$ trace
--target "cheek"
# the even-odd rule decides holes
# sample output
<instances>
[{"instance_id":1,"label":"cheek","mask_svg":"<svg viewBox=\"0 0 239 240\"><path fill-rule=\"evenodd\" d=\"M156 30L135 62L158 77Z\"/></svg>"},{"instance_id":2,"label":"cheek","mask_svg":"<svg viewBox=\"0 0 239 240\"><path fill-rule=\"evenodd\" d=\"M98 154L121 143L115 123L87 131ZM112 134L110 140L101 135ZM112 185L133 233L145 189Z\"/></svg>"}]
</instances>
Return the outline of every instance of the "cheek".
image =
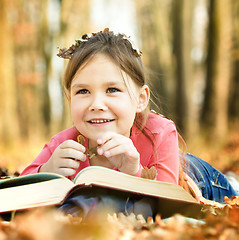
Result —
<instances>
[{"instance_id":1,"label":"cheek","mask_svg":"<svg viewBox=\"0 0 239 240\"><path fill-rule=\"evenodd\" d=\"M117 115L127 121L134 121L135 116L136 112L136 104L131 101L133 100L129 99L124 100L126 101L120 101L115 105L116 107L114 108Z\"/></svg>"},{"instance_id":2,"label":"cheek","mask_svg":"<svg viewBox=\"0 0 239 240\"><path fill-rule=\"evenodd\" d=\"M77 120L79 121L80 119L78 118L82 117L83 112L82 109L83 111L83 106L79 104L77 104L74 100L70 102L72 103L70 105L71 113L71 114L74 121Z\"/></svg>"}]
</instances>

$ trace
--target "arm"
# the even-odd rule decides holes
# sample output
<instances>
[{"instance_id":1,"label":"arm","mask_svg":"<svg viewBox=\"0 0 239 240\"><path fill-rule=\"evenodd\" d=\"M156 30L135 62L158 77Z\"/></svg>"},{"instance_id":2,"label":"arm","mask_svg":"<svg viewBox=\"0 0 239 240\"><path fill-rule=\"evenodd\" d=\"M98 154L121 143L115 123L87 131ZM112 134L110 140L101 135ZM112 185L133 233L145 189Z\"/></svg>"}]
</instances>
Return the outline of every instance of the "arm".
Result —
<instances>
[{"instance_id":1,"label":"arm","mask_svg":"<svg viewBox=\"0 0 239 240\"><path fill-rule=\"evenodd\" d=\"M21 174L21 176L30 174L37 173L39 172L39 168L45 163L48 161L52 154L52 150L51 152L49 144L46 144L39 155L36 158L30 165L25 168Z\"/></svg>"}]
</instances>

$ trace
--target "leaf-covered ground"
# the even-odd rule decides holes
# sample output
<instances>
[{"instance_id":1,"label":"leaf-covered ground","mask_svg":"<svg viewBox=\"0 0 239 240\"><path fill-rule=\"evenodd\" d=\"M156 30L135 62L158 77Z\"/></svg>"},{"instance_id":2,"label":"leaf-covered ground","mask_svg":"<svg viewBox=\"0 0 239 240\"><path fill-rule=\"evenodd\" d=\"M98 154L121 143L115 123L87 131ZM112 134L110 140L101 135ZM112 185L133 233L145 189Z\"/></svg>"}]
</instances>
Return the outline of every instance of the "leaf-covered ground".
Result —
<instances>
[{"instance_id":1,"label":"leaf-covered ground","mask_svg":"<svg viewBox=\"0 0 239 240\"><path fill-rule=\"evenodd\" d=\"M219 215L208 214L204 220L189 219L179 215L172 216L170 219L162 220L159 215L153 220L152 218L144 219L141 215L136 216L132 214L128 216L122 214L104 215L98 214L89 219L84 221L80 218L75 218L70 215L66 216L55 210L44 208L36 209L20 215L16 215L12 222L0 221L0 240L51 240L55 239L59 240L68 239L102 239L107 240L146 239L167 239L188 240L219 239L223 240L230 239L239 239L239 207L237 198L237 204L233 205L228 205Z\"/></svg>"}]
</instances>

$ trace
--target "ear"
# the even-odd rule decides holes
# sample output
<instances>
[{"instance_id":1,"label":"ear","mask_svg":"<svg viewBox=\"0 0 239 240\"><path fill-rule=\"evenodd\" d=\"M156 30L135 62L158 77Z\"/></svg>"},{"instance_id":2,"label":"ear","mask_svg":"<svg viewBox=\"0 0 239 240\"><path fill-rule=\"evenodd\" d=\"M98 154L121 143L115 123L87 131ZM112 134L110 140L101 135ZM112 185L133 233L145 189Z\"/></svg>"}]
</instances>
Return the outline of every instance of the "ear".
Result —
<instances>
[{"instance_id":1,"label":"ear","mask_svg":"<svg viewBox=\"0 0 239 240\"><path fill-rule=\"evenodd\" d=\"M148 105L149 101L150 95L149 87L146 85L145 85L141 88L139 96L138 101L137 111L135 112L139 113L144 111Z\"/></svg>"}]
</instances>

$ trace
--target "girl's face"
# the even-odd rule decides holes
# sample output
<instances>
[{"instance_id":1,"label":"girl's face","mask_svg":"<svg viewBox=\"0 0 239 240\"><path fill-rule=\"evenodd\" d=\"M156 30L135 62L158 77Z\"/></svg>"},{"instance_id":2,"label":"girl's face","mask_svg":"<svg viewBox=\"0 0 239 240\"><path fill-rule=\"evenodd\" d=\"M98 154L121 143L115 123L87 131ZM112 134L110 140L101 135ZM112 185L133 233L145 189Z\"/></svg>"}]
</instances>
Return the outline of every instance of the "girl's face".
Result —
<instances>
[{"instance_id":1,"label":"girl's face","mask_svg":"<svg viewBox=\"0 0 239 240\"><path fill-rule=\"evenodd\" d=\"M120 70L108 56L102 54L98 54L85 65L80 68L72 81L70 91L70 101L72 117L75 126L79 132L88 138L91 146L97 145L95 141L107 131L111 131L129 137L130 135L130 131L134 121L136 113L142 111L147 107L149 95L148 87L146 85L142 87L137 86L129 76Z\"/></svg>"}]
</instances>

